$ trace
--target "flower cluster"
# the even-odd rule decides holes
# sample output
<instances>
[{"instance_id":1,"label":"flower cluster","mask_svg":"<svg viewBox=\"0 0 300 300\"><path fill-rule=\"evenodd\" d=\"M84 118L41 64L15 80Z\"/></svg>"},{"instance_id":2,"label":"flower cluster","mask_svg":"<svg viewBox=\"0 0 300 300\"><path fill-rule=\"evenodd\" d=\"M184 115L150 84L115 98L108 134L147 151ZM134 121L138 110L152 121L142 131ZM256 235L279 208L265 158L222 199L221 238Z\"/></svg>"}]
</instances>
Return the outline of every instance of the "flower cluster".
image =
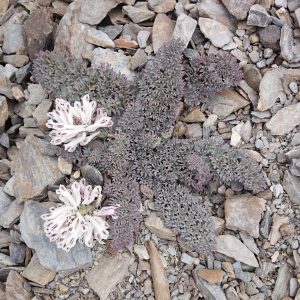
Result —
<instances>
[{"instance_id":1,"label":"flower cluster","mask_svg":"<svg viewBox=\"0 0 300 300\"><path fill-rule=\"evenodd\" d=\"M76 101L72 107L70 103L62 99L55 99L56 109L47 114L50 118L46 124L47 128L54 129L50 132L51 142L52 144L57 145L65 144L64 146L66 151L71 152L75 151L78 145L84 146L86 145L99 134L98 128L110 127L114 124L111 119L101 108L97 108L97 104L96 101L90 101L89 95L85 95L82 99L82 104Z\"/></svg>"},{"instance_id":2,"label":"flower cluster","mask_svg":"<svg viewBox=\"0 0 300 300\"><path fill-rule=\"evenodd\" d=\"M99 208L102 196L102 190L101 186L95 186L93 189L91 185L87 185L85 179L82 179L78 182L74 182L69 189L62 185L59 188L56 192L63 204L50 208L50 212L41 216L44 221L44 230L48 238L52 241L56 242L58 248L61 248L68 252L71 248L75 246L76 242L83 243L89 247L92 247L94 243L94 239L101 243L108 238L109 234L108 230L109 226L105 219L105 216L110 216L114 219L117 219L116 210L119 206L118 204Z\"/></svg>"}]
</instances>

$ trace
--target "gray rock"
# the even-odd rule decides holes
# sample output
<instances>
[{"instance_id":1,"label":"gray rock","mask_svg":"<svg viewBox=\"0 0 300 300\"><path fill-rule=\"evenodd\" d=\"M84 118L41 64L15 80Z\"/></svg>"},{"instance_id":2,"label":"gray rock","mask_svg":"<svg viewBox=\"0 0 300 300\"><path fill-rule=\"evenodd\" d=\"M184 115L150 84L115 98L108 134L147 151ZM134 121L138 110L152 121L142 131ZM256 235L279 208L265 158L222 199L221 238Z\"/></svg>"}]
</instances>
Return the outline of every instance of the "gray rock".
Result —
<instances>
[{"instance_id":1,"label":"gray rock","mask_svg":"<svg viewBox=\"0 0 300 300\"><path fill-rule=\"evenodd\" d=\"M298 132L293 136L292 140L291 145L294 146L300 145L300 132Z\"/></svg>"},{"instance_id":2,"label":"gray rock","mask_svg":"<svg viewBox=\"0 0 300 300\"><path fill-rule=\"evenodd\" d=\"M151 19L155 16L155 13L154 12L149 10L146 3L141 2L134 6L131 5L123 6L122 10L134 23L138 23Z\"/></svg>"},{"instance_id":3,"label":"gray rock","mask_svg":"<svg viewBox=\"0 0 300 300\"><path fill-rule=\"evenodd\" d=\"M148 59L147 55L143 49L138 49L135 54L131 57L131 69L134 70L139 68L143 66L147 63Z\"/></svg>"},{"instance_id":4,"label":"gray rock","mask_svg":"<svg viewBox=\"0 0 300 300\"><path fill-rule=\"evenodd\" d=\"M111 39L107 34L102 31L92 28L87 31L85 39L88 42L94 45L96 45L105 48L114 48L115 46L114 42Z\"/></svg>"},{"instance_id":5,"label":"gray rock","mask_svg":"<svg viewBox=\"0 0 300 300\"><path fill-rule=\"evenodd\" d=\"M147 42L151 34L149 31L145 30L141 30L138 34L137 36L137 40L140 48L146 48L147 44Z\"/></svg>"},{"instance_id":6,"label":"gray rock","mask_svg":"<svg viewBox=\"0 0 300 300\"><path fill-rule=\"evenodd\" d=\"M93 52L92 66L93 68L97 68L101 66L101 64L110 64L112 68L115 72L118 72L127 76L127 78L132 80L135 76L134 72L130 69L130 56L126 56L125 54L113 51L114 50L108 49L96 48Z\"/></svg>"},{"instance_id":7,"label":"gray rock","mask_svg":"<svg viewBox=\"0 0 300 300\"><path fill-rule=\"evenodd\" d=\"M16 223L20 216L23 210L23 204L19 204L17 200L14 200L5 212L1 215L0 216L0 226L4 227L5 228L9 228L14 224Z\"/></svg>"},{"instance_id":8,"label":"gray rock","mask_svg":"<svg viewBox=\"0 0 300 300\"><path fill-rule=\"evenodd\" d=\"M266 123L266 128L271 131L272 136L273 135L283 135L288 133L292 130L298 125L300 124L300 103L296 103L285 107L281 109L272 117L270 121Z\"/></svg>"},{"instance_id":9,"label":"gray rock","mask_svg":"<svg viewBox=\"0 0 300 300\"><path fill-rule=\"evenodd\" d=\"M31 69L32 63L29 63L24 66L18 69L18 71L16 71L15 78L16 76L15 82L19 84L21 84L26 77L28 76Z\"/></svg>"},{"instance_id":10,"label":"gray rock","mask_svg":"<svg viewBox=\"0 0 300 300\"><path fill-rule=\"evenodd\" d=\"M48 119L47 113L49 112L51 107L53 103L54 102L49 99L46 99L39 104L32 114L33 117L36 122L36 125L39 127L44 127L46 122Z\"/></svg>"},{"instance_id":11,"label":"gray rock","mask_svg":"<svg viewBox=\"0 0 300 300\"><path fill-rule=\"evenodd\" d=\"M25 259L26 252L26 248L25 244L21 243L11 243L9 247L10 256L11 260L17 264L23 264L23 263Z\"/></svg>"},{"instance_id":12,"label":"gray rock","mask_svg":"<svg viewBox=\"0 0 300 300\"><path fill-rule=\"evenodd\" d=\"M30 300L34 297L33 296L32 292L26 288L26 281L17 271L11 270L8 275L6 283L6 300Z\"/></svg>"},{"instance_id":13,"label":"gray rock","mask_svg":"<svg viewBox=\"0 0 300 300\"><path fill-rule=\"evenodd\" d=\"M200 124L192 123L194 124L187 124L186 129L186 134L185 132L186 137L191 138L201 138L203 136L203 132L202 128Z\"/></svg>"},{"instance_id":14,"label":"gray rock","mask_svg":"<svg viewBox=\"0 0 300 300\"><path fill-rule=\"evenodd\" d=\"M283 186L289 197L290 201L291 201L294 203L299 205L300 203L300 178L292 175L289 171L286 171L284 175L283 184Z\"/></svg>"},{"instance_id":15,"label":"gray rock","mask_svg":"<svg viewBox=\"0 0 300 300\"><path fill-rule=\"evenodd\" d=\"M245 246L255 254L258 255L260 251L259 250L254 240L254 238L249 235L242 232L240 232L240 236Z\"/></svg>"},{"instance_id":16,"label":"gray rock","mask_svg":"<svg viewBox=\"0 0 300 300\"><path fill-rule=\"evenodd\" d=\"M28 63L29 59L27 55L22 55L15 54L11 55L4 55L3 57L3 61L6 63L13 65L13 66L18 68L22 67L26 64Z\"/></svg>"},{"instance_id":17,"label":"gray rock","mask_svg":"<svg viewBox=\"0 0 300 300\"><path fill-rule=\"evenodd\" d=\"M8 105L6 97L0 95L0 132L3 132L5 124L9 116Z\"/></svg>"},{"instance_id":18,"label":"gray rock","mask_svg":"<svg viewBox=\"0 0 300 300\"><path fill-rule=\"evenodd\" d=\"M279 42L281 34L281 32L280 27L279 27L275 25L270 25L258 31L258 36L259 34L260 41L265 48L270 48L274 50L278 50L279 48Z\"/></svg>"},{"instance_id":19,"label":"gray rock","mask_svg":"<svg viewBox=\"0 0 300 300\"><path fill-rule=\"evenodd\" d=\"M175 28L172 37L175 39L180 39L183 43L186 48L191 39L197 25L197 21L190 17L184 14L180 14L177 18Z\"/></svg>"},{"instance_id":20,"label":"gray rock","mask_svg":"<svg viewBox=\"0 0 300 300\"><path fill-rule=\"evenodd\" d=\"M296 296L298 288L298 282L296 278L292 278L290 279L289 288L289 296L294 297Z\"/></svg>"},{"instance_id":21,"label":"gray rock","mask_svg":"<svg viewBox=\"0 0 300 300\"><path fill-rule=\"evenodd\" d=\"M293 52L293 46L294 40L293 36L293 32L292 28L287 24L285 22L283 26L282 26L280 39L281 57L287 61L291 61L292 60L294 55Z\"/></svg>"},{"instance_id":22,"label":"gray rock","mask_svg":"<svg viewBox=\"0 0 300 300\"><path fill-rule=\"evenodd\" d=\"M45 213L47 213L50 206L53 206L53 203L41 203L29 200L25 204L23 212L20 219L20 230L22 239L24 240L28 247L34 249L41 265L46 268L55 271L75 272L75 271L88 266L91 265L92 261L91 250L86 246L79 243L71 249L69 253L57 248L55 243L49 241L49 240L44 233L43 226L43 222L40 216Z\"/></svg>"},{"instance_id":23,"label":"gray rock","mask_svg":"<svg viewBox=\"0 0 300 300\"><path fill-rule=\"evenodd\" d=\"M221 48L232 41L233 34L231 32L226 26L222 24L217 21L207 18L200 17L198 22L201 32L204 34L206 38L208 38L215 47Z\"/></svg>"},{"instance_id":24,"label":"gray rock","mask_svg":"<svg viewBox=\"0 0 300 300\"><path fill-rule=\"evenodd\" d=\"M127 255L117 256L111 256L103 255L98 262L98 265L95 266L87 273L86 278L89 285L97 294L101 300L106 300L109 295L111 290L128 274L128 268L134 261L133 257ZM109 276L106 275L109 274Z\"/></svg>"},{"instance_id":25,"label":"gray rock","mask_svg":"<svg viewBox=\"0 0 300 300\"><path fill-rule=\"evenodd\" d=\"M154 0L148 0L148 4L151 10L152 10L156 13L166 13L171 11L174 10L176 2L175 0L158 0L160 1Z\"/></svg>"},{"instance_id":26,"label":"gray rock","mask_svg":"<svg viewBox=\"0 0 300 300\"><path fill-rule=\"evenodd\" d=\"M251 273L247 272L245 272L242 270L241 263L239 262L235 262L233 265L235 275L237 276L235 277L241 280L246 283L251 281L252 275L251 277Z\"/></svg>"},{"instance_id":27,"label":"gray rock","mask_svg":"<svg viewBox=\"0 0 300 300\"><path fill-rule=\"evenodd\" d=\"M226 7L230 13L231 14L237 18L238 20L242 20L246 19L246 18L251 6L255 3L255 0L222 0L222 2Z\"/></svg>"},{"instance_id":28,"label":"gray rock","mask_svg":"<svg viewBox=\"0 0 300 300\"><path fill-rule=\"evenodd\" d=\"M45 141L32 136L27 136L21 148L18 153L16 158L12 163L12 167L15 171L15 179L14 186L16 198L21 201L25 201L42 195L48 185L57 183L61 181L64 175L59 170L57 164L57 160L54 158L44 154L47 148L51 148L51 145Z\"/></svg>"},{"instance_id":29,"label":"gray rock","mask_svg":"<svg viewBox=\"0 0 300 300\"><path fill-rule=\"evenodd\" d=\"M5 24L4 29L4 34L3 49L4 53L9 54L20 52L24 51L25 47L22 29L22 25L16 24L9 22Z\"/></svg>"},{"instance_id":30,"label":"gray rock","mask_svg":"<svg viewBox=\"0 0 300 300\"><path fill-rule=\"evenodd\" d=\"M258 4L254 4L250 9L249 14L247 20L247 24L250 25L262 27L264 27L268 26L271 20L270 16L267 11L264 7Z\"/></svg>"},{"instance_id":31,"label":"gray rock","mask_svg":"<svg viewBox=\"0 0 300 300\"><path fill-rule=\"evenodd\" d=\"M109 26L99 27L99 31L100 30L108 35L111 40L113 40L120 35L123 29L123 26L121 25L107 25Z\"/></svg>"},{"instance_id":32,"label":"gray rock","mask_svg":"<svg viewBox=\"0 0 300 300\"><path fill-rule=\"evenodd\" d=\"M290 166L290 171L292 175L296 176L300 176L300 159L292 159Z\"/></svg>"},{"instance_id":33,"label":"gray rock","mask_svg":"<svg viewBox=\"0 0 300 300\"><path fill-rule=\"evenodd\" d=\"M271 296L272 300L280 300L289 295L289 284L290 280L292 277L292 271L290 267L287 263L285 263L279 268L275 285L274 289Z\"/></svg>"},{"instance_id":34,"label":"gray rock","mask_svg":"<svg viewBox=\"0 0 300 300\"><path fill-rule=\"evenodd\" d=\"M219 285L215 284L210 284L206 281L198 276L197 273L201 268L201 265L200 268L198 267L195 268L195 270L193 270L193 276L197 287L203 296L208 300L225 300L227 299L224 292Z\"/></svg>"},{"instance_id":35,"label":"gray rock","mask_svg":"<svg viewBox=\"0 0 300 300\"><path fill-rule=\"evenodd\" d=\"M228 300L240 300L240 298L237 293L235 289L231 286L225 290L226 296Z\"/></svg>"},{"instance_id":36,"label":"gray rock","mask_svg":"<svg viewBox=\"0 0 300 300\"><path fill-rule=\"evenodd\" d=\"M259 90L259 85L262 77L258 68L254 67L256 66L251 64L246 64L243 68L244 76L245 80L250 87L257 91Z\"/></svg>"},{"instance_id":37,"label":"gray rock","mask_svg":"<svg viewBox=\"0 0 300 300\"><path fill-rule=\"evenodd\" d=\"M270 208L267 208L267 209L263 217L263 219L261 223L260 230L261 234L267 239L269 235L271 227L272 221Z\"/></svg>"},{"instance_id":38,"label":"gray rock","mask_svg":"<svg viewBox=\"0 0 300 300\"><path fill-rule=\"evenodd\" d=\"M80 169L83 177L85 178L94 185L102 185L103 183L103 177L100 171L96 168L90 165L85 165Z\"/></svg>"},{"instance_id":39,"label":"gray rock","mask_svg":"<svg viewBox=\"0 0 300 300\"><path fill-rule=\"evenodd\" d=\"M29 84L28 86L29 96L28 103L34 105L39 105L43 100L47 99L48 95L47 94L44 90L40 84Z\"/></svg>"},{"instance_id":40,"label":"gray rock","mask_svg":"<svg viewBox=\"0 0 300 300\"><path fill-rule=\"evenodd\" d=\"M3 187L0 187L0 216L1 216L6 212L13 201L10 196L9 196L3 191Z\"/></svg>"},{"instance_id":41,"label":"gray rock","mask_svg":"<svg viewBox=\"0 0 300 300\"><path fill-rule=\"evenodd\" d=\"M288 0L288 4L287 2L288 8L291 12L294 11L299 7L300 7L300 3L299 0Z\"/></svg>"}]
</instances>

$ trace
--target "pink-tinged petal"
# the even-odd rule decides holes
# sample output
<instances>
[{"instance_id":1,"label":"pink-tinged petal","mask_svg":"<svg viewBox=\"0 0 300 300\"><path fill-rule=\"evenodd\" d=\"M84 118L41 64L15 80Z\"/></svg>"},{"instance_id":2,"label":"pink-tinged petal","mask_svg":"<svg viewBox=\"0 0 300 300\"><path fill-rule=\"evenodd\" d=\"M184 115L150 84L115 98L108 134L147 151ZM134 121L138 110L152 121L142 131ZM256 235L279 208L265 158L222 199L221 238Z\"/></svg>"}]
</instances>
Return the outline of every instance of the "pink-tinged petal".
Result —
<instances>
[{"instance_id":1,"label":"pink-tinged petal","mask_svg":"<svg viewBox=\"0 0 300 300\"><path fill-rule=\"evenodd\" d=\"M72 194L73 197L76 203L76 204L78 208L81 203L80 186L80 184L79 183L75 181L71 186Z\"/></svg>"},{"instance_id":2,"label":"pink-tinged petal","mask_svg":"<svg viewBox=\"0 0 300 300\"><path fill-rule=\"evenodd\" d=\"M82 141L81 141L80 145L83 146L84 146L91 142L99 133L97 132L88 136Z\"/></svg>"},{"instance_id":3,"label":"pink-tinged petal","mask_svg":"<svg viewBox=\"0 0 300 300\"><path fill-rule=\"evenodd\" d=\"M81 133L81 134L66 144L65 145L64 147L66 151L70 152L74 152L77 147L81 142L85 140L86 134L87 133Z\"/></svg>"},{"instance_id":4,"label":"pink-tinged petal","mask_svg":"<svg viewBox=\"0 0 300 300\"><path fill-rule=\"evenodd\" d=\"M72 207L77 209L78 207L78 206L69 189L62 185L60 185L58 190L56 190L56 194L60 197L58 198L67 205L73 206Z\"/></svg>"},{"instance_id":5,"label":"pink-tinged petal","mask_svg":"<svg viewBox=\"0 0 300 300\"><path fill-rule=\"evenodd\" d=\"M90 203L94 202L95 198L102 197L101 191L102 193L102 187L100 186L95 186L93 190L91 192L88 198L85 198L82 203L82 204L87 205L92 204Z\"/></svg>"},{"instance_id":6,"label":"pink-tinged petal","mask_svg":"<svg viewBox=\"0 0 300 300\"><path fill-rule=\"evenodd\" d=\"M99 210L94 211L94 215L99 216L110 216L114 219L116 219L118 218L116 210L121 206L117 204L118 205L104 207Z\"/></svg>"}]
</instances>

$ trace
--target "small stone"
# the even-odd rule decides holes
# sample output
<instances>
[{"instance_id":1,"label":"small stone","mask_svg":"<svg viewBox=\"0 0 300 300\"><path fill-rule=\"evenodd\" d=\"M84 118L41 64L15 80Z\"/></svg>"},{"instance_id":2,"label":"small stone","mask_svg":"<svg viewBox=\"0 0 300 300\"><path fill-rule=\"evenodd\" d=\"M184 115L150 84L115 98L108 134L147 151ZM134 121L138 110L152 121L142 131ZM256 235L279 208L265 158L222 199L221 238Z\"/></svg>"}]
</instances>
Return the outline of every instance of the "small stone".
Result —
<instances>
[{"instance_id":1,"label":"small stone","mask_svg":"<svg viewBox=\"0 0 300 300\"><path fill-rule=\"evenodd\" d=\"M51 108L53 103L51 100L47 99L45 100L43 100L37 107L32 114L33 117L36 122L36 125L42 129L43 129L47 126L45 125L48 119L47 113L49 112Z\"/></svg>"},{"instance_id":2,"label":"small stone","mask_svg":"<svg viewBox=\"0 0 300 300\"><path fill-rule=\"evenodd\" d=\"M240 236L245 246L255 254L258 255L260 251L259 250L253 238L249 235L242 232L240 232Z\"/></svg>"},{"instance_id":3,"label":"small stone","mask_svg":"<svg viewBox=\"0 0 300 300\"><path fill-rule=\"evenodd\" d=\"M139 23L153 18L155 15L155 13L154 12L149 10L146 4L145 6L143 2L140 2L141 5L131 6L133 5L127 5L122 7L122 11L135 23Z\"/></svg>"},{"instance_id":4,"label":"small stone","mask_svg":"<svg viewBox=\"0 0 300 300\"><path fill-rule=\"evenodd\" d=\"M196 123L203 122L207 119L206 118L204 114L200 109L196 108L197 109L194 109L186 116L182 119L183 122L190 123Z\"/></svg>"},{"instance_id":5,"label":"small stone","mask_svg":"<svg viewBox=\"0 0 300 300\"><path fill-rule=\"evenodd\" d=\"M295 81L291 81L289 85L290 90L295 94L298 92L298 86L296 82Z\"/></svg>"},{"instance_id":6,"label":"small stone","mask_svg":"<svg viewBox=\"0 0 300 300\"><path fill-rule=\"evenodd\" d=\"M29 84L28 86L29 96L28 103L34 105L38 105L44 100L48 98L47 94L44 90L40 84Z\"/></svg>"},{"instance_id":7,"label":"small stone","mask_svg":"<svg viewBox=\"0 0 300 300\"><path fill-rule=\"evenodd\" d=\"M140 30L137 36L137 40L140 48L142 49L146 48L147 44L147 42L151 34L149 31L145 30L141 30L141 32Z\"/></svg>"},{"instance_id":8,"label":"small stone","mask_svg":"<svg viewBox=\"0 0 300 300\"><path fill-rule=\"evenodd\" d=\"M135 254L137 254L140 260L147 260L149 259L149 255L147 250L145 246L143 245L134 245L133 250Z\"/></svg>"},{"instance_id":9,"label":"small stone","mask_svg":"<svg viewBox=\"0 0 300 300\"><path fill-rule=\"evenodd\" d=\"M241 143L241 137L240 133L241 129L242 128L244 124L243 123L239 123L239 124L232 128L232 132L230 141L230 145L234 147L236 147L240 145Z\"/></svg>"},{"instance_id":10,"label":"small stone","mask_svg":"<svg viewBox=\"0 0 300 300\"><path fill-rule=\"evenodd\" d=\"M96 167L86 164L83 166L82 166L80 170L82 174L82 176L92 183L94 185L103 185L103 177L101 173Z\"/></svg>"},{"instance_id":11,"label":"small stone","mask_svg":"<svg viewBox=\"0 0 300 300\"><path fill-rule=\"evenodd\" d=\"M6 211L1 215L0 216L0 226L4 227L5 228L9 228L14 224L16 223L20 216L23 210L23 204L19 204L17 200L14 200L10 205Z\"/></svg>"},{"instance_id":12,"label":"small stone","mask_svg":"<svg viewBox=\"0 0 300 300\"><path fill-rule=\"evenodd\" d=\"M300 203L300 178L291 174L289 171L285 171L284 176L283 182L283 186L289 197L290 201L294 203L299 205Z\"/></svg>"},{"instance_id":13,"label":"small stone","mask_svg":"<svg viewBox=\"0 0 300 300\"><path fill-rule=\"evenodd\" d=\"M293 104L285 107L281 109L272 117L270 121L266 123L266 128L271 131L272 136L273 135L283 135L288 133L300 124L300 103L296 103L298 104Z\"/></svg>"},{"instance_id":14,"label":"small stone","mask_svg":"<svg viewBox=\"0 0 300 300\"><path fill-rule=\"evenodd\" d=\"M112 40L116 39L121 33L123 29L123 26L121 25L109 25L107 26L99 27L99 31L100 30L105 33L106 33L108 37Z\"/></svg>"},{"instance_id":15,"label":"small stone","mask_svg":"<svg viewBox=\"0 0 300 300\"><path fill-rule=\"evenodd\" d=\"M178 16L172 37L175 39L180 39L184 45L186 48L191 39L197 25L197 21L183 13Z\"/></svg>"},{"instance_id":16,"label":"small stone","mask_svg":"<svg viewBox=\"0 0 300 300\"><path fill-rule=\"evenodd\" d=\"M148 280L145 280L144 285L144 295L149 295L151 294L153 290L152 287L152 283L150 279L146 279Z\"/></svg>"},{"instance_id":17,"label":"small stone","mask_svg":"<svg viewBox=\"0 0 300 300\"><path fill-rule=\"evenodd\" d=\"M18 299L27 300L31 300L33 296L33 294L25 288L26 281L17 271L11 270L8 275L6 283L6 300L14 300Z\"/></svg>"},{"instance_id":18,"label":"small stone","mask_svg":"<svg viewBox=\"0 0 300 300\"><path fill-rule=\"evenodd\" d=\"M216 251L229 257L233 258L238 261L244 263L249 266L257 267L259 266L257 261L253 253L241 242L235 236L229 235L221 235L217 237L216 238Z\"/></svg>"},{"instance_id":19,"label":"small stone","mask_svg":"<svg viewBox=\"0 0 300 300\"><path fill-rule=\"evenodd\" d=\"M232 41L233 34L231 32L227 27L220 23L214 20L200 17L198 22L201 32L206 36L204 37L208 38L215 47L221 48Z\"/></svg>"},{"instance_id":20,"label":"small stone","mask_svg":"<svg viewBox=\"0 0 300 300\"><path fill-rule=\"evenodd\" d=\"M87 31L85 38L86 41L94 45L96 45L105 48L114 48L115 46L115 44L107 34L100 30L97 30L93 28L92 28Z\"/></svg>"},{"instance_id":21,"label":"small stone","mask_svg":"<svg viewBox=\"0 0 300 300\"><path fill-rule=\"evenodd\" d=\"M225 290L225 291L227 298L227 299L234 300L240 300L240 298L237 293L235 289L231 286L230 287Z\"/></svg>"},{"instance_id":22,"label":"small stone","mask_svg":"<svg viewBox=\"0 0 300 300\"><path fill-rule=\"evenodd\" d=\"M201 125L195 123L193 124L188 124L186 127L186 134L185 132L186 137L191 138L201 138L202 136L202 130Z\"/></svg>"},{"instance_id":23,"label":"small stone","mask_svg":"<svg viewBox=\"0 0 300 300\"><path fill-rule=\"evenodd\" d=\"M268 13L264 7L258 4L254 4L250 9L249 14L247 20L247 25L257 26L262 27L266 27L270 23L271 19Z\"/></svg>"},{"instance_id":24,"label":"small stone","mask_svg":"<svg viewBox=\"0 0 300 300\"><path fill-rule=\"evenodd\" d=\"M148 59L147 55L144 50L140 49L138 49L135 54L131 57L131 63L130 61L131 67L131 69L134 70L144 66L147 63Z\"/></svg>"},{"instance_id":25,"label":"small stone","mask_svg":"<svg viewBox=\"0 0 300 300\"><path fill-rule=\"evenodd\" d=\"M211 269L213 270L206 269L202 269L197 272L197 275L203 279L205 279L208 283L212 284L221 283L225 274L225 272L221 270L217 269Z\"/></svg>"},{"instance_id":26,"label":"small stone","mask_svg":"<svg viewBox=\"0 0 300 300\"><path fill-rule=\"evenodd\" d=\"M281 34L281 31L279 27L275 25L270 25L258 31L258 36L259 34L260 41L265 48L270 48L274 50L278 50L279 48L279 42Z\"/></svg>"},{"instance_id":27,"label":"small stone","mask_svg":"<svg viewBox=\"0 0 300 300\"><path fill-rule=\"evenodd\" d=\"M250 58L253 63L257 63L260 59L260 56L258 52L254 50L255 51L250 52L249 55Z\"/></svg>"},{"instance_id":28,"label":"small stone","mask_svg":"<svg viewBox=\"0 0 300 300\"><path fill-rule=\"evenodd\" d=\"M274 213L273 216L272 221L273 219L272 228L270 234L268 238L270 242L270 245L274 245L278 242L281 237L280 228L281 226L289 224L289 218L287 217L282 217L280 216L276 213Z\"/></svg>"},{"instance_id":29,"label":"small stone","mask_svg":"<svg viewBox=\"0 0 300 300\"><path fill-rule=\"evenodd\" d=\"M22 55L14 54L12 55L5 55L3 56L3 60L5 63L13 65L13 66L18 68L23 66L28 63L29 59L27 55Z\"/></svg>"},{"instance_id":30,"label":"small stone","mask_svg":"<svg viewBox=\"0 0 300 300\"><path fill-rule=\"evenodd\" d=\"M254 67L256 66L251 64L246 64L247 65L243 66L243 69L245 80L250 87L257 91L259 90L259 85L262 77L258 68Z\"/></svg>"},{"instance_id":31,"label":"small stone","mask_svg":"<svg viewBox=\"0 0 300 300\"><path fill-rule=\"evenodd\" d=\"M194 262L194 258L189 255L185 253L182 253L181 258L180 260L182 260L180 261L188 265L192 265Z\"/></svg>"},{"instance_id":32,"label":"small stone","mask_svg":"<svg viewBox=\"0 0 300 300\"><path fill-rule=\"evenodd\" d=\"M214 114L210 114L206 120L204 122L203 126L207 128L208 128L215 125L217 121L218 117L218 116Z\"/></svg>"},{"instance_id":33,"label":"small stone","mask_svg":"<svg viewBox=\"0 0 300 300\"><path fill-rule=\"evenodd\" d=\"M250 120L247 120L247 122L245 122L241 128L240 133L241 137L245 143L248 143L250 140L252 132L252 126Z\"/></svg>"},{"instance_id":34,"label":"small stone","mask_svg":"<svg viewBox=\"0 0 300 300\"><path fill-rule=\"evenodd\" d=\"M115 46L118 48L125 48L123 49L132 48L138 48L138 43L136 41L132 40L128 40L123 38L119 38L119 39L114 40Z\"/></svg>"},{"instance_id":35,"label":"small stone","mask_svg":"<svg viewBox=\"0 0 300 300\"><path fill-rule=\"evenodd\" d=\"M71 175L72 171L72 163L69 162L62 157L60 155L58 158L58 168L60 171L62 173L66 175Z\"/></svg>"},{"instance_id":36,"label":"small stone","mask_svg":"<svg viewBox=\"0 0 300 300\"><path fill-rule=\"evenodd\" d=\"M8 108L8 104L6 98L6 97L0 95L0 132L4 130L4 127L7 120L9 116Z\"/></svg>"},{"instance_id":37,"label":"small stone","mask_svg":"<svg viewBox=\"0 0 300 300\"><path fill-rule=\"evenodd\" d=\"M293 31L291 27L287 24L285 23L282 27L281 31L280 42L281 53L281 57L287 61L291 61L292 60L294 56L293 51L294 38L293 37Z\"/></svg>"},{"instance_id":38,"label":"small stone","mask_svg":"<svg viewBox=\"0 0 300 300\"><path fill-rule=\"evenodd\" d=\"M239 20L243 20L246 19L246 18L251 6L255 3L255 0L222 0L222 2L226 7L230 13L231 14Z\"/></svg>"},{"instance_id":39,"label":"small stone","mask_svg":"<svg viewBox=\"0 0 300 300\"><path fill-rule=\"evenodd\" d=\"M294 297L296 296L298 288L298 282L296 278L292 278L290 279L289 288L289 296Z\"/></svg>"},{"instance_id":40,"label":"small stone","mask_svg":"<svg viewBox=\"0 0 300 300\"><path fill-rule=\"evenodd\" d=\"M4 31L3 51L7 54L18 53L22 53L20 52L24 51L25 47L22 29L22 25L16 24L9 22L5 24Z\"/></svg>"},{"instance_id":41,"label":"small stone","mask_svg":"<svg viewBox=\"0 0 300 300\"><path fill-rule=\"evenodd\" d=\"M9 0L2 0L0 4L0 18L2 18L2 17L7 10L9 6L10 2Z\"/></svg>"},{"instance_id":42,"label":"small stone","mask_svg":"<svg viewBox=\"0 0 300 300\"><path fill-rule=\"evenodd\" d=\"M154 0L148 0L148 4L151 10L152 10L156 13L166 13L174 10L176 2L175 0L158 0L160 1Z\"/></svg>"},{"instance_id":43,"label":"small stone","mask_svg":"<svg viewBox=\"0 0 300 300\"><path fill-rule=\"evenodd\" d=\"M279 269L276 277L276 281L275 286L272 292L272 300L283 299L287 296L289 295L289 283L292 277L292 271L288 264L286 263L284 263Z\"/></svg>"}]
</instances>

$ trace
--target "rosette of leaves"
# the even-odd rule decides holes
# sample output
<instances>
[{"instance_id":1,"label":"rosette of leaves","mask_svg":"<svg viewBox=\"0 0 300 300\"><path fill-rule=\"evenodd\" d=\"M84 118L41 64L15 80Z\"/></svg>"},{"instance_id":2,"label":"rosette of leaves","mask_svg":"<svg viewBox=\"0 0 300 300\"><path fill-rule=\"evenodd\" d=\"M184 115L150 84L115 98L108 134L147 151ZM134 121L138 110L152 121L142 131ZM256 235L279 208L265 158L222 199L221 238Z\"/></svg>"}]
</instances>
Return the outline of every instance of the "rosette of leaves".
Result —
<instances>
[{"instance_id":1,"label":"rosette of leaves","mask_svg":"<svg viewBox=\"0 0 300 300\"><path fill-rule=\"evenodd\" d=\"M192 106L198 105L200 102L204 102L211 97L227 88L237 86L243 78L243 74L239 67L239 65L236 58L230 54L225 52L219 52L219 53L206 56L192 56L190 59L190 65L186 70L185 103Z\"/></svg>"},{"instance_id":2,"label":"rosette of leaves","mask_svg":"<svg viewBox=\"0 0 300 300\"><path fill-rule=\"evenodd\" d=\"M79 101L82 95L88 94L94 99L110 114L119 113L133 97L135 90L132 82L128 81L125 75L115 72L107 65L103 65L96 69L87 66L84 62L71 57L63 53L45 51L39 54L38 58L34 60L32 73L35 80L42 85L44 89L54 97L66 99L70 102Z\"/></svg>"}]
</instances>

